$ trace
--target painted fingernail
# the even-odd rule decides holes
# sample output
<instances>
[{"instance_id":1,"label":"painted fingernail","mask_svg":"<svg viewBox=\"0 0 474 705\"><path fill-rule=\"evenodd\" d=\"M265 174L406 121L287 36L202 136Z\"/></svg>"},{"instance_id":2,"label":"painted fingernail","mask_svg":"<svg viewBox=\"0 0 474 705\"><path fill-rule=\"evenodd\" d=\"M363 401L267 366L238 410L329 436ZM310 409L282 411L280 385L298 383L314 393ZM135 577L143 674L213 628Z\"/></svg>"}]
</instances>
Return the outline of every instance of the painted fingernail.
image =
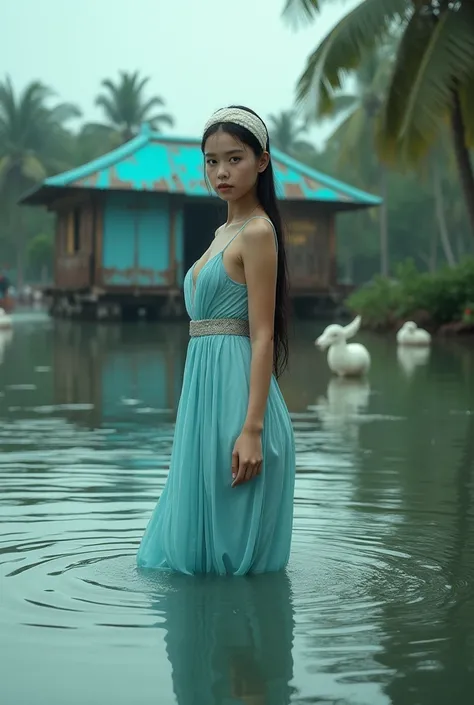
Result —
<instances>
[{"instance_id":1,"label":"painted fingernail","mask_svg":"<svg viewBox=\"0 0 474 705\"><path fill-rule=\"evenodd\" d=\"M232 478L235 479L236 475L235 473L232 473Z\"/></svg>"}]
</instances>

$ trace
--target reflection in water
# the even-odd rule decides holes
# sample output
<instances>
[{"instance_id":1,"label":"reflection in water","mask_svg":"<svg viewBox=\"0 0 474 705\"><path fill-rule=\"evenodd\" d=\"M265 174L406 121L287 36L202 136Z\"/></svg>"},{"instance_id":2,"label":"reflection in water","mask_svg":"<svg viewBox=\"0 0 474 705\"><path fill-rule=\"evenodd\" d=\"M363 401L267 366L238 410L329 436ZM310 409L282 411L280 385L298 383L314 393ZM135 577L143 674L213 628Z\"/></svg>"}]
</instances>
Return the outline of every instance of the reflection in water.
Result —
<instances>
[{"instance_id":1,"label":"reflection in water","mask_svg":"<svg viewBox=\"0 0 474 705\"><path fill-rule=\"evenodd\" d=\"M422 566L429 566L433 575L432 584L420 589L417 599L407 599L403 613L399 614L387 603L383 608L384 616L385 648L378 658L383 665L390 668L393 674L386 687L392 705L444 705L448 703L470 704L474 690L474 414L469 415L462 439L458 447L458 459L450 474L454 481L451 487L445 486L444 496L431 497L425 508L432 515L428 520L414 519L411 527L399 527L393 539L398 544L408 542L408 533L418 524L418 539L425 545L419 548L418 564ZM437 575L443 576L437 591L434 587Z\"/></svg>"},{"instance_id":2,"label":"reflection in water","mask_svg":"<svg viewBox=\"0 0 474 705\"><path fill-rule=\"evenodd\" d=\"M292 646L293 642L293 610L289 578L284 572L243 578L168 575L157 579L162 596L152 605L165 619L159 626L166 630L165 638L168 658L172 668L172 682L178 705L222 705L229 703L252 705L288 705L293 690L289 684L293 676Z\"/></svg>"},{"instance_id":3,"label":"reflection in water","mask_svg":"<svg viewBox=\"0 0 474 705\"><path fill-rule=\"evenodd\" d=\"M317 410L324 429L331 432L346 432L353 440L358 438L361 413L367 408L370 397L370 385L367 379L357 379L333 377L328 384L326 397L320 397L316 407L311 406L307 408Z\"/></svg>"},{"instance_id":4,"label":"reflection in water","mask_svg":"<svg viewBox=\"0 0 474 705\"><path fill-rule=\"evenodd\" d=\"M2 364L4 360L5 352L8 346L11 342L13 337L13 329L6 329L4 330L0 329L0 364Z\"/></svg>"},{"instance_id":5,"label":"reflection in water","mask_svg":"<svg viewBox=\"0 0 474 705\"><path fill-rule=\"evenodd\" d=\"M417 367L423 366L427 364L430 358L431 350L429 347L420 347L398 346L397 349L397 358L400 365L403 370L408 377L413 374Z\"/></svg>"},{"instance_id":6,"label":"reflection in water","mask_svg":"<svg viewBox=\"0 0 474 705\"><path fill-rule=\"evenodd\" d=\"M54 405L91 404L95 412L88 417L88 422L93 425L130 418L128 406L133 406L136 414L155 417L161 414L174 415L179 399L184 361L183 326L171 324L150 328L143 325L137 345L137 329L131 325L110 324L82 325L68 321L60 321L55 325L53 345L53 361L55 393Z\"/></svg>"},{"instance_id":7,"label":"reflection in water","mask_svg":"<svg viewBox=\"0 0 474 705\"><path fill-rule=\"evenodd\" d=\"M135 554L146 523L166 481L187 339L187 326L76 324L32 316L16 321L13 338L4 346L0 375L0 631L1 666L0 701L43 705L126 704L265 705L316 703L352 705L466 705L472 701L474 662L474 356L472 344L441 340L431 351L430 363L409 378L397 358L397 346L391 338L363 335L373 359L369 382L333 379L314 349L317 325L300 326L291 343L291 368L280 383L294 423L297 457L294 534L288 576L263 576L226 582L170 575L144 576L136 571ZM58 671L68 691L58 688ZM27 668L29 680L17 677Z\"/></svg>"}]
</instances>

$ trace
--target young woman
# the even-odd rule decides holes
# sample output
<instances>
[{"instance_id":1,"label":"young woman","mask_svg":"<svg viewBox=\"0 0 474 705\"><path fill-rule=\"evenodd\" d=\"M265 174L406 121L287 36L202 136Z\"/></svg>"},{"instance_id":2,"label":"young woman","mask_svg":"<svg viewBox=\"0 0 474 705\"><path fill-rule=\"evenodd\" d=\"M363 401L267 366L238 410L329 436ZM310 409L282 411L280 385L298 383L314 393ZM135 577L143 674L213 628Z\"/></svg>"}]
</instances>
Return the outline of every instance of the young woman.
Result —
<instances>
[{"instance_id":1,"label":"young woman","mask_svg":"<svg viewBox=\"0 0 474 705\"><path fill-rule=\"evenodd\" d=\"M206 124L202 141L207 181L228 206L228 219L216 232L210 247L185 275L184 290L187 311L191 319L189 343L168 479L140 544L137 560L139 568L166 568L185 573L243 574L276 571L285 568L289 558L292 528L295 463L294 439L290 417L276 380L286 366L288 354L286 319L287 291L286 261L281 221L277 205L267 129L261 119L248 108L233 106L217 111Z\"/></svg>"}]
</instances>

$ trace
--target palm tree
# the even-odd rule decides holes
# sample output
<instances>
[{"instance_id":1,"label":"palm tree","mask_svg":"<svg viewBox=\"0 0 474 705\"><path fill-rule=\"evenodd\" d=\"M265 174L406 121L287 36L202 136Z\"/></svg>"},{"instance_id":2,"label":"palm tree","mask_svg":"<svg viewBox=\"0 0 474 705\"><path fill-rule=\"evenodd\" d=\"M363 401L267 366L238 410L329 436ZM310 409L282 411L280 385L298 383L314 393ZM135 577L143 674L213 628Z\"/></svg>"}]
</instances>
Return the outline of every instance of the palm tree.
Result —
<instances>
[{"instance_id":1,"label":"palm tree","mask_svg":"<svg viewBox=\"0 0 474 705\"><path fill-rule=\"evenodd\" d=\"M68 168L70 164L64 125L69 119L80 117L80 111L74 105L62 103L50 108L47 103L54 95L50 88L37 81L30 83L20 95L16 94L10 78L6 77L0 84L0 197L2 204L8 237L14 240L17 257L18 283L22 285L25 235L21 217L21 209L16 205L16 201L24 190L43 179L49 174Z\"/></svg>"},{"instance_id":2,"label":"palm tree","mask_svg":"<svg viewBox=\"0 0 474 705\"><path fill-rule=\"evenodd\" d=\"M108 126L96 124L84 124L77 134L71 135L72 141L71 148L72 160L74 165L79 166L87 163L120 146L123 141L118 133L112 130Z\"/></svg>"},{"instance_id":3,"label":"palm tree","mask_svg":"<svg viewBox=\"0 0 474 705\"><path fill-rule=\"evenodd\" d=\"M373 147L373 139L375 124L383 104L383 96L387 84L391 62L390 52L388 47L366 55L363 61L354 75L355 81L355 92L351 94L341 92L334 97L333 106L333 114L343 113L345 117L329 139L338 145L340 164L346 167L356 161L359 166L365 165L363 171L370 174L370 183L364 185L369 188L379 185L383 195L383 202L380 208L380 271L383 276L388 276L389 268L387 182L387 170L376 157Z\"/></svg>"},{"instance_id":4,"label":"palm tree","mask_svg":"<svg viewBox=\"0 0 474 705\"><path fill-rule=\"evenodd\" d=\"M141 78L138 71L133 73L121 72L119 79L115 82L110 79L103 80L101 84L104 90L97 97L95 103L102 109L109 128L119 134L123 142L130 140L137 132L143 122L148 122L154 130L159 131L163 125L172 126L174 121L170 115L162 112L154 112L156 108L164 107L164 100L156 95L147 100L144 94L145 88L149 81L149 77Z\"/></svg>"},{"instance_id":5,"label":"palm tree","mask_svg":"<svg viewBox=\"0 0 474 705\"><path fill-rule=\"evenodd\" d=\"M279 115L270 115L269 120L270 124L269 131L273 146L293 157L298 158L307 157L315 154L315 149L313 145L306 141L301 139L301 136L307 131L307 127L299 121L295 110L291 109L286 111L282 111Z\"/></svg>"},{"instance_id":6,"label":"palm tree","mask_svg":"<svg viewBox=\"0 0 474 705\"><path fill-rule=\"evenodd\" d=\"M402 160L411 165L418 164L433 147L446 120L450 123L459 174L472 232L474 236L474 175L468 148L474 145L474 5L471 0L363 0L339 21L310 56L298 84L298 99L316 102L319 117L331 113L335 96L340 89L346 73L358 67L366 55L395 34L399 39L391 81L384 99L378 131L377 147L380 157L390 163ZM312 22L325 0L286 0L285 13L290 17L299 14Z\"/></svg>"},{"instance_id":7,"label":"palm tree","mask_svg":"<svg viewBox=\"0 0 474 705\"><path fill-rule=\"evenodd\" d=\"M50 89L39 82L31 82L17 98L10 78L8 76L0 85L0 188L7 183L22 187L29 182L41 181L49 173L68 167L67 156L63 148L64 124L71 119L79 117L81 113L75 105L63 103L49 109L47 102L54 94Z\"/></svg>"}]
</instances>

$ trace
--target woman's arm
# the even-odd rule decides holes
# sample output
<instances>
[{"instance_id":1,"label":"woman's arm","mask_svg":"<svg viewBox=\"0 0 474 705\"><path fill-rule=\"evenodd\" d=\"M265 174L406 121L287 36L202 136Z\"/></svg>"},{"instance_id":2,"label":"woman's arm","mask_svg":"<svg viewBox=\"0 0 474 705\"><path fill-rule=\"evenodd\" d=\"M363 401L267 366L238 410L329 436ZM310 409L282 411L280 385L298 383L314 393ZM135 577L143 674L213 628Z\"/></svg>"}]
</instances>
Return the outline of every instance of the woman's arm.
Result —
<instances>
[{"instance_id":1,"label":"woman's arm","mask_svg":"<svg viewBox=\"0 0 474 705\"><path fill-rule=\"evenodd\" d=\"M242 233L242 256L248 295L250 334L252 350L249 399L248 408L244 429L262 432L263 423L273 367L275 301L277 269L277 256L274 233L271 224L261 218L250 223Z\"/></svg>"},{"instance_id":2,"label":"woman's arm","mask_svg":"<svg viewBox=\"0 0 474 705\"><path fill-rule=\"evenodd\" d=\"M260 472L262 462L261 435L273 368L274 336L274 325L277 267L277 255L274 232L269 222L262 219L251 221L242 233L242 258L248 292L249 319L252 354L251 361L249 398L246 417L241 435L236 443L232 461L234 485L249 479Z\"/></svg>"}]
</instances>

